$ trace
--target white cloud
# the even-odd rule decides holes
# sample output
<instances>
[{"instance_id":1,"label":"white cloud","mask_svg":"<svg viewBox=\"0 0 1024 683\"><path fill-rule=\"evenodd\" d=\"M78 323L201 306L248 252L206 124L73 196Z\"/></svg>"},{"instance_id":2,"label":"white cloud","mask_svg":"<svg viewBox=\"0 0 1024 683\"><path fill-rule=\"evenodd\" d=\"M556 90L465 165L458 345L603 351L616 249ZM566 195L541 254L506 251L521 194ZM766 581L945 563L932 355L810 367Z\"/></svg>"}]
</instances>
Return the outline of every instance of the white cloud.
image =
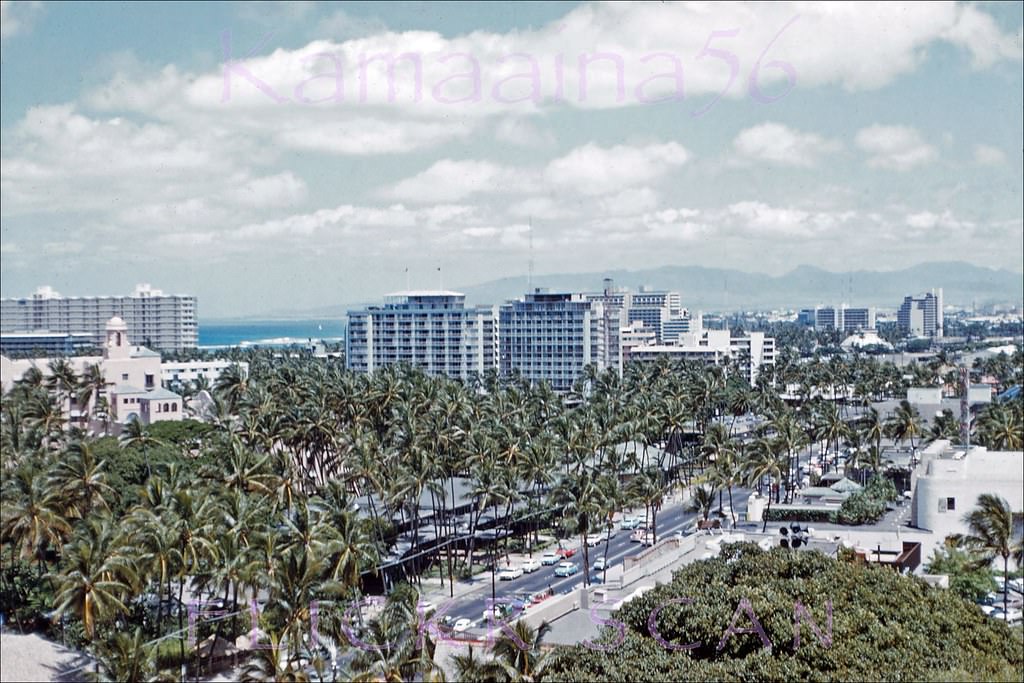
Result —
<instances>
[{"instance_id":1,"label":"white cloud","mask_svg":"<svg viewBox=\"0 0 1024 683\"><path fill-rule=\"evenodd\" d=\"M911 127L899 126L874 125L857 131L856 144L870 155L867 162L869 166L900 171L905 171L919 165L926 164L937 159L938 153L935 147L925 142L918 131Z\"/></svg>"},{"instance_id":2,"label":"white cloud","mask_svg":"<svg viewBox=\"0 0 1024 683\"><path fill-rule=\"evenodd\" d=\"M621 145L605 148L592 143L574 149L564 156L549 162L544 171L544 178L555 185L572 189L584 195L599 195L618 191L626 187L645 184L658 179L673 169L686 163L689 157L687 150L677 143L670 142L639 147Z\"/></svg>"},{"instance_id":3,"label":"white cloud","mask_svg":"<svg viewBox=\"0 0 1024 683\"><path fill-rule=\"evenodd\" d=\"M601 199L599 205L601 214L622 215L640 214L657 208L659 201L658 193L648 187L625 189L618 193Z\"/></svg>"},{"instance_id":4,"label":"white cloud","mask_svg":"<svg viewBox=\"0 0 1024 683\"><path fill-rule=\"evenodd\" d=\"M415 176L400 181L384 194L397 199L419 202L457 201L475 194L513 192L531 189L536 185L534 173L528 170L504 166L487 161L442 159Z\"/></svg>"},{"instance_id":5,"label":"white cloud","mask_svg":"<svg viewBox=\"0 0 1024 683\"><path fill-rule=\"evenodd\" d=\"M30 2L26 1L16 2L8 0L0 0L0 39L6 39L15 35L29 30L35 20L43 10L43 3L36 1Z\"/></svg>"},{"instance_id":6,"label":"white cloud","mask_svg":"<svg viewBox=\"0 0 1024 683\"><path fill-rule=\"evenodd\" d=\"M540 128L523 117L505 117L499 121L495 129L495 138L501 141L524 147L540 147L554 145L555 137L550 130Z\"/></svg>"},{"instance_id":7,"label":"white cloud","mask_svg":"<svg viewBox=\"0 0 1024 683\"><path fill-rule=\"evenodd\" d=\"M979 144L974 146L973 151L974 162L979 165L1000 165L1006 162L1006 157L1003 151L996 147L984 144Z\"/></svg>"},{"instance_id":8,"label":"white cloud","mask_svg":"<svg viewBox=\"0 0 1024 683\"><path fill-rule=\"evenodd\" d=\"M815 166L821 156L841 149L842 145L837 141L827 139L817 134L798 131L778 123L768 122L742 130L733 141L734 150L743 158L758 161L764 161L781 165L807 167Z\"/></svg>"},{"instance_id":9,"label":"white cloud","mask_svg":"<svg viewBox=\"0 0 1024 683\"><path fill-rule=\"evenodd\" d=\"M940 230L946 232L955 232L970 231L974 229L975 223L958 219L948 208L939 213L924 211L907 215L904 222L910 229L912 236L919 237Z\"/></svg>"},{"instance_id":10,"label":"white cloud","mask_svg":"<svg viewBox=\"0 0 1024 683\"><path fill-rule=\"evenodd\" d=\"M956 7L957 18L954 24L943 33L943 38L970 51L975 68L985 68L1003 59L1020 61L1022 52L1021 33L1019 28L1016 34L1003 33L991 16L981 11L974 5L961 4Z\"/></svg>"}]
</instances>

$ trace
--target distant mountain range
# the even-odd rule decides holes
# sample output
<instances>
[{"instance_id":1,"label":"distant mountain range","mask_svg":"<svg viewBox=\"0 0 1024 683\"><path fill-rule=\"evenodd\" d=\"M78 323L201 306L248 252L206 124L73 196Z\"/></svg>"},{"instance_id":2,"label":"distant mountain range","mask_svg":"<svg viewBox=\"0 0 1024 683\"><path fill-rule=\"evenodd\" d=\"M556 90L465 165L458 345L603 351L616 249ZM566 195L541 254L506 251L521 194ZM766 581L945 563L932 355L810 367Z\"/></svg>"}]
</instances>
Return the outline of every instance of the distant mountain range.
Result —
<instances>
[{"instance_id":1,"label":"distant mountain range","mask_svg":"<svg viewBox=\"0 0 1024 683\"><path fill-rule=\"evenodd\" d=\"M817 305L838 305L845 302L853 306L871 306L896 310L906 295L943 288L944 303L966 307L1002 303L1019 304L1024 297L1024 276L1011 271L985 268L963 262L932 262L894 271L858 271L835 273L804 264L781 276L696 266L671 266L642 270L617 270L587 273L534 275L534 287L545 287L553 291L600 291L604 277L613 279L616 286L624 286L636 291L642 285L680 291L684 306L692 310L714 311L792 309ZM527 290L527 277L508 277L454 289L467 294L467 304L497 304L523 295ZM271 318L314 319L344 317L353 301L302 310L272 312L249 319Z\"/></svg>"},{"instance_id":2,"label":"distant mountain range","mask_svg":"<svg viewBox=\"0 0 1024 683\"><path fill-rule=\"evenodd\" d=\"M657 289L677 290L681 293L684 306L692 310L714 311L719 310L781 309L840 304L896 309L906 295L943 288L944 304L965 306L1001 303L1019 303L1024 297L1024 279L1021 274L1006 270L989 269L962 262L936 262L922 264L896 271L858 271L835 273L805 264L781 276L696 266L672 266L636 271L621 270L584 274L561 274L534 276L534 286L565 291L600 291L603 278L612 278L616 286L626 286L635 292L642 284ZM528 289L525 276L500 279L458 289L467 294L467 302L480 303L500 302L520 295Z\"/></svg>"}]
</instances>

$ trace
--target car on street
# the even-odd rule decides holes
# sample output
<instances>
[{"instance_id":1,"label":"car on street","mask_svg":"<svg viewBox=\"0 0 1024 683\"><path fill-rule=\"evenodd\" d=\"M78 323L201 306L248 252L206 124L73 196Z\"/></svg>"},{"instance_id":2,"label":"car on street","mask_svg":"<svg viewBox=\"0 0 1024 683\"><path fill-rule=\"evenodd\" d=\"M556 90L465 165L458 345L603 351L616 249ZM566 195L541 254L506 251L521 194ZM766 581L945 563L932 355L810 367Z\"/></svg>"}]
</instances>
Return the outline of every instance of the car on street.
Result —
<instances>
[{"instance_id":1,"label":"car on street","mask_svg":"<svg viewBox=\"0 0 1024 683\"><path fill-rule=\"evenodd\" d=\"M520 566L512 565L501 569L498 573L499 580L504 581L514 580L523 576L523 570Z\"/></svg>"},{"instance_id":2,"label":"car on street","mask_svg":"<svg viewBox=\"0 0 1024 683\"><path fill-rule=\"evenodd\" d=\"M605 539L600 535L588 535L585 540L589 547L595 547L601 543Z\"/></svg>"},{"instance_id":3,"label":"car on street","mask_svg":"<svg viewBox=\"0 0 1024 683\"><path fill-rule=\"evenodd\" d=\"M456 620L454 623L452 630L456 632L465 632L472 625L472 621L469 619L464 617Z\"/></svg>"},{"instance_id":4,"label":"car on street","mask_svg":"<svg viewBox=\"0 0 1024 683\"><path fill-rule=\"evenodd\" d=\"M555 571L555 575L561 577L567 577L576 574L579 570L577 563L563 561L556 566Z\"/></svg>"},{"instance_id":5,"label":"car on street","mask_svg":"<svg viewBox=\"0 0 1024 683\"><path fill-rule=\"evenodd\" d=\"M648 534L646 530L638 529L634 530L630 537L630 542L639 543L644 541Z\"/></svg>"},{"instance_id":6,"label":"car on street","mask_svg":"<svg viewBox=\"0 0 1024 683\"><path fill-rule=\"evenodd\" d=\"M597 572L603 571L607 568L608 564L604 557L599 557L594 563L593 567L594 571L599 571Z\"/></svg>"},{"instance_id":7,"label":"car on street","mask_svg":"<svg viewBox=\"0 0 1024 683\"><path fill-rule=\"evenodd\" d=\"M640 524L640 520L636 518L626 517L621 520L620 525L620 529L627 530L631 530L636 529L639 524Z\"/></svg>"},{"instance_id":8,"label":"car on street","mask_svg":"<svg viewBox=\"0 0 1024 683\"><path fill-rule=\"evenodd\" d=\"M531 573L538 570L542 566L540 561L535 558L530 558L523 561L521 566L522 570L527 573Z\"/></svg>"},{"instance_id":9,"label":"car on street","mask_svg":"<svg viewBox=\"0 0 1024 683\"><path fill-rule=\"evenodd\" d=\"M530 600L532 604L536 605L553 596L553 591L550 587L533 593Z\"/></svg>"},{"instance_id":10,"label":"car on street","mask_svg":"<svg viewBox=\"0 0 1024 683\"><path fill-rule=\"evenodd\" d=\"M556 552L557 556L563 559L566 559L574 556L576 552L576 548L570 548L560 547Z\"/></svg>"},{"instance_id":11,"label":"car on street","mask_svg":"<svg viewBox=\"0 0 1024 683\"><path fill-rule=\"evenodd\" d=\"M549 551L545 552L541 559L541 564L544 566L556 565L561 557L554 551Z\"/></svg>"}]
</instances>

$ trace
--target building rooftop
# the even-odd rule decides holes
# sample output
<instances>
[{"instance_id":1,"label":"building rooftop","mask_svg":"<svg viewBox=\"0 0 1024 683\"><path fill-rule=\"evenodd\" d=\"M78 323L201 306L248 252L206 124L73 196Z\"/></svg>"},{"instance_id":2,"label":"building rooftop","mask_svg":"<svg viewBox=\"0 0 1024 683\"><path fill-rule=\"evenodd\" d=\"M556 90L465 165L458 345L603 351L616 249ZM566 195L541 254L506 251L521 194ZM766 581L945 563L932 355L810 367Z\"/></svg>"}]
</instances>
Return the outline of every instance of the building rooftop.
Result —
<instances>
[{"instance_id":1,"label":"building rooftop","mask_svg":"<svg viewBox=\"0 0 1024 683\"><path fill-rule=\"evenodd\" d=\"M465 297L464 293L448 290L410 290L406 291L400 291L386 294L384 298L423 297Z\"/></svg>"}]
</instances>

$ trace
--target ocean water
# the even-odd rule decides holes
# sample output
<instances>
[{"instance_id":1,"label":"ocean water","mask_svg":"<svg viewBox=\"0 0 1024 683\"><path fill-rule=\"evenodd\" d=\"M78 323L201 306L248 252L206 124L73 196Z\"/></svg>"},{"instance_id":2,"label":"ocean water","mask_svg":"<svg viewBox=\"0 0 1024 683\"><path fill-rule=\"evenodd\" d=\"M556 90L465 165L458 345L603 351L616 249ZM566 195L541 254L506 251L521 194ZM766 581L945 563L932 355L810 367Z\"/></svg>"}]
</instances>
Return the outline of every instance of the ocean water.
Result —
<instances>
[{"instance_id":1,"label":"ocean water","mask_svg":"<svg viewBox=\"0 0 1024 683\"><path fill-rule=\"evenodd\" d=\"M311 338L314 342L319 340L336 341L344 338L345 330L345 322L335 319L324 320L279 320L215 321L207 322L199 321L199 338L198 345L202 347L251 346L281 346L307 343Z\"/></svg>"}]
</instances>

